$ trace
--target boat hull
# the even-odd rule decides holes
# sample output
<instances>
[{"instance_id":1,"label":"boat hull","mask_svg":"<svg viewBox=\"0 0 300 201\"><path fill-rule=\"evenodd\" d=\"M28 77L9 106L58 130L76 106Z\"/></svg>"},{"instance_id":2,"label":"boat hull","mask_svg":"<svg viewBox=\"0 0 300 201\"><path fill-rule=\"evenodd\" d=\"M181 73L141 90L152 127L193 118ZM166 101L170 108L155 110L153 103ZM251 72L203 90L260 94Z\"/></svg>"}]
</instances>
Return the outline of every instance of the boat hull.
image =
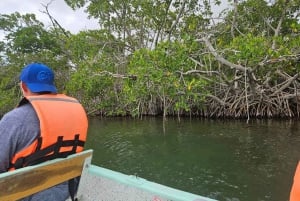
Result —
<instances>
[{"instance_id":1,"label":"boat hull","mask_svg":"<svg viewBox=\"0 0 300 201\"><path fill-rule=\"evenodd\" d=\"M208 198L197 195L176 189L156 183L147 180L136 176L130 175L126 175L119 172L114 171L93 165L88 165L83 171L81 179L77 196L79 201L97 201L101 200L106 201L213 201L213 199Z\"/></svg>"}]
</instances>

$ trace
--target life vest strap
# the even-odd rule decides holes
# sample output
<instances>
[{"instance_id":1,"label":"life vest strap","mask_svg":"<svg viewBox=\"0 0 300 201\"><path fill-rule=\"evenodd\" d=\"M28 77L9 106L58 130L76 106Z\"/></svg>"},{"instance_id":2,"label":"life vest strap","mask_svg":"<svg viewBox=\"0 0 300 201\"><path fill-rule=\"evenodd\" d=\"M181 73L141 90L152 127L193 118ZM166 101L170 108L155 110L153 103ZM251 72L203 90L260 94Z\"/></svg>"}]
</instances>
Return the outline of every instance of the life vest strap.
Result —
<instances>
[{"instance_id":1,"label":"life vest strap","mask_svg":"<svg viewBox=\"0 0 300 201\"><path fill-rule=\"evenodd\" d=\"M42 138L38 138L37 150L33 153L29 155L24 157L18 158L14 164L12 164L12 167L16 169L24 167L41 163L50 160L57 158L64 158L72 154L76 153L76 150L78 146L83 147L85 142L79 139L79 134L76 134L73 140L63 140L63 136L58 136L57 141L57 142L49 146L42 149L39 148L41 148ZM59 150L63 147L72 147L72 149L68 151L61 151Z\"/></svg>"}]
</instances>

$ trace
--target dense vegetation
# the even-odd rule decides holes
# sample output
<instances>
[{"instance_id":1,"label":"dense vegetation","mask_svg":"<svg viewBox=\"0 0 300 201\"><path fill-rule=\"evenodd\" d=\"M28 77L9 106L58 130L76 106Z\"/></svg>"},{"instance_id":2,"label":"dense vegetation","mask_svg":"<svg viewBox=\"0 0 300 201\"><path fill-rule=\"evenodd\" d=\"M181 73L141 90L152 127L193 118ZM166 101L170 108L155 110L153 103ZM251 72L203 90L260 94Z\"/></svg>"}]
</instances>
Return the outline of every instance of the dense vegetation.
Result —
<instances>
[{"instance_id":1,"label":"dense vegetation","mask_svg":"<svg viewBox=\"0 0 300 201\"><path fill-rule=\"evenodd\" d=\"M220 1L198 0L146 0L142 1L130 0L100 1L82 0L64 0L74 10L85 6L89 15L99 20L99 30L86 30L73 34L63 28L48 12L49 5L45 6L45 11L52 23L51 27L46 27L32 14L22 15L18 13L8 15L0 14L0 29L4 34L4 38L0 43L1 58L0 63L0 115L13 108L19 99L18 76L22 67L33 61L44 62L56 71L56 82L60 91L78 98L84 105L89 114L106 116L127 115L140 117L144 115L182 116L227 117L233 118L270 117L294 118L300 116L300 81L299 77L300 61L300 0L285 0L263 1L259 0L229 1L230 8L224 10L217 16L212 13L213 4L218 5Z\"/></svg>"}]
</instances>

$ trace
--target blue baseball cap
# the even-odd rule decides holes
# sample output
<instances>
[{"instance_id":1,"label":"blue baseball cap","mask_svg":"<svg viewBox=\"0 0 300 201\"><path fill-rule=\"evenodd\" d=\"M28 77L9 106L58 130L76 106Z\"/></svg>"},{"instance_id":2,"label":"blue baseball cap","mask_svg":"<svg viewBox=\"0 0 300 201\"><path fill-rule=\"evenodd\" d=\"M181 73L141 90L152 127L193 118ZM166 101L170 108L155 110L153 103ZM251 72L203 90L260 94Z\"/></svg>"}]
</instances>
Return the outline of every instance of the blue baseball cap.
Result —
<instances>
[{"instance_id":1,"label":"blue baseball cap","mask_svg":"<svg viewBox=\"0 0 300 201\"><path fill-rule=\"evenodd\" d=\"M54 84L54 72L47 66L41 63L32 63L26 66L25 66L23 70L21 71L20 78L21 81L26 84L26 85L30 90L31 91L35 93L42 92L46 92L57 93L57 90Z\"/></svg>"}]
</instances>

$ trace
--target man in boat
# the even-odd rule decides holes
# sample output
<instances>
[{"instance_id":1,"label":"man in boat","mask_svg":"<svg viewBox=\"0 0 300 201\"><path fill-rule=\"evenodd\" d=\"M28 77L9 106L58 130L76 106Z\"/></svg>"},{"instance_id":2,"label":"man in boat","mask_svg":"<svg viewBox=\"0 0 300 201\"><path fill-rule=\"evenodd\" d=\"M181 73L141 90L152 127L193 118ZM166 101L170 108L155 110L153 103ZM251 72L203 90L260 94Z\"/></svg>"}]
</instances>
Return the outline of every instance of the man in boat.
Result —
<instances>
[{"instance_id":1,"label":"man in boat","mask_svg":"<svg viewBox=\"0 0 300 201\"><path fill-rule=\"evenodd\" d=\"M83 150L84 143L86 139L88 123L86 114L81 104L75 99L66 95L57 93L57 89L54 83L54 72L47 66L41 63L32 63L24 67L20 75L20 87L24 97L16 108L4 115L0 122L0 144L1 148L0 157L0 173L40 163L56 158L62 158ZM77 183L73 180L55 186L23 199L25 201L65 201L70 195L73 200L75 188Z\"/></svg>"}]
</instances>

